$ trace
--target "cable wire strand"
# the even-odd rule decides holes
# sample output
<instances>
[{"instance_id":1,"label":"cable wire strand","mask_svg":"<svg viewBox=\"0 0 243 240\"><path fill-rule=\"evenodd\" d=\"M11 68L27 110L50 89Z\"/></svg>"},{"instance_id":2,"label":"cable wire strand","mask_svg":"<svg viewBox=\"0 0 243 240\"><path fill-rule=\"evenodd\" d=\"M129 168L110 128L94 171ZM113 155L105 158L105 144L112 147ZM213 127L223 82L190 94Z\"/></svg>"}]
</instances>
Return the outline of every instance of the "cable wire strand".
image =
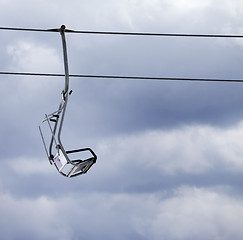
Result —
<instances>
[{"instance_id":1,"label":"cable wire strand","mask_svg":"<svg viewBox=\"0 0 243 240\"><path fill-rule=\"evenodd\" d=\"M110 31L88 31L72 30L68 30L68 29L65 31L72 33L88 34L105 35L117 35L136 36L144 36L171 37L188 37L207 38L243 38L243 35L227 34L196 34L178 33L158 33L140 32L128 32Z\"/></svg>"},{"instance_id":2,"label":"cable wire strand","mask_svg":"<svg viewBox=\"0 0 243 240\"><path fill-rule=\"evenodd\" d=\"M129 76L109 75L99 75L79 74L70 74L69 77L76 78L85 78L106 79L110 79L139 80L148 80L169 81L187 81L208 82L227 82L242 83L243 79L230 79L210 78L190 78L182 77L184 78L176 77L159 77L139 76ZM11 75L30 76L51 77L61 77L65 76L64 74L54 73L43 73L23 72L0 72L0 75Z\"/></svg>"},{"instance_id":3,"label":"cable wire strand","mask_svg":"<svg viewBox=\"0 0 243 240\"><path fill-rule=\"evenodd\" d=\"M8 27L0 27L0 30L4 30L17 31L24 31L39 32L57 32L60 30L58 29L45 29L29 28L24 28Z\"/></svg>"},{"instance_id":4,"label":"cable wire strand","mask_svg":"<svg viewBox=\"0 0 243 240\"><path fill-rule=\"evenodd\" d=\"M77 30L65 29L65 32L68 33L86 34L105 35L115 35L136 36L140 36L169 37L182 37L211 38L243 38L243 35L231 34L198 34L178 33L159 33L139 32L131 32L111 31L93 31ZM48 29L28 28L7 27L0 27L0 30L24 31L47 32L57 32L60 30L58 29Z\"/></svg>"}]
</instances>

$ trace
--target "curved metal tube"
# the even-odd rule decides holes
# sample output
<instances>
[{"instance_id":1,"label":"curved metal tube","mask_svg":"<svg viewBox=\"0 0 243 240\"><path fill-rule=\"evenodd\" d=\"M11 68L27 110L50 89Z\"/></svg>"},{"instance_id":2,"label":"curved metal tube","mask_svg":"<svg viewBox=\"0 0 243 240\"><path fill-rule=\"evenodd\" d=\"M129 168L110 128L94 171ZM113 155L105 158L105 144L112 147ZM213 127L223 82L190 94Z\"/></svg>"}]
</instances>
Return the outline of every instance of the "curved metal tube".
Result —
<instances>
[{"instance_id":1,"label":"curved metal tube","mask_svg":"<svg viewBox=\"0 0 243 240\"><path fill-rule=\"evenodd\" d=\"M60 29L57 30L60 32L62 40L63 52L64 65L65 77L65 82L64 89L62 92L63 98L59 106L58 110L54 113L49 116L52 117L56 117L55 124L53 130L53 134L50 142L49 149L49 155L52 159L54 157L52 153L53 144L55 140L55 137L57 129L58 128L57 138L58 142L58 144L62 150L63 148L64 150L61 139L61 135L64 119L66 111L67 101L68 103L69 91L69 71L68 67L67 48L65 36L65 25L62 25ZM61 116L59 127L58 126L59 118L60 114Z\"/></svg>"},{"instance_id":2,"label":"curved metal tube","mask_svg":"<svg viewBox=\"0 0 243 240\"><path fill-rule=\"evenodd\" d=\"M55 163L54 164L59 172L61 174L66 177L74 177L87 172L90 168L96 161L97 157L93 150L89 148L85 148L73 150L66 151L62 145L61 136L64 119L65 116L68 99L71 92L69 92L69 74L67 53L67 49L65 35L65 27L63 24L60 29L56 29L61 34L63 50L64 67L65 75L65 84L64 89L62 92L62 99L60 104L58 110L46 116L42 122L47 122L52 135L50 141L49 149L47 149L47 145L45 142L44 136L40 124L39 128L46 153L51 164ZM81 152L89 153L90 156L83 159L82 157L77 159L69 158L68 154L79 153L83 153ZM54 125L51 125L51 122L54 122ZM52 153L57 151L57 153L55 154Z\"/></svg>"},{"instance_id":3,"label":"curved metal tube","mask_svg":"<svg viewBox=\"0 0 243 240\"><path fill-rule=\"evenodd\" d=\"M64 103L63 105L62 114L59 127L58 134L58 141L61 146L62 146L61 138L61 134L64 118L66 112L66 108L68 100L69 94L69 71L68 66L67 49L65 35L65 25L62 25L60 29L60 33L62 38L63 52L64 65L65 77L65 86L63 92L63 99ZM61 105L60 107L62 107Z\"/></svg>"}]
</instances>

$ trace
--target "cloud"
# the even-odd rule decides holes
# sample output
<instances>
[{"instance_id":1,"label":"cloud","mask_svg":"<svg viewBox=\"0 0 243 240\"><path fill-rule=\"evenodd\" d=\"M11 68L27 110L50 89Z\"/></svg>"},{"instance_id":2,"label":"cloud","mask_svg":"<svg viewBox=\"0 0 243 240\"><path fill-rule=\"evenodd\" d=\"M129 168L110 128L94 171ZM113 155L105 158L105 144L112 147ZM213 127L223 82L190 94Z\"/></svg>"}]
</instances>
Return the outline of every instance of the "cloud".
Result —
<instances>
[{"instance_id":1,"label":"cloud","mask_svg":"<svg viewBox=\"0 0 243 240\"><path fill-rule=\"evenodd\" d=\"M1 194L1 212L2 216L1 227L2 225L1 237L5 239L11 239L17 236L38 239L51 239L55 238L64 239L77 239L84 235L90 239L95 239L98 237L104 237L107 239L150 239L155 240L163 238L170 239L229 239L233 238L237 240L242 238L243 234L240 222L242 214L242 201L208 189L182 187L175 190L172 195L168 195L164 192L146 195L140 194L76 194L57 199L53 198L48 198L43 196L35 199L15 199L10 196L5 194ZM14 231L9 232L8 223L14 226ZM22 220L25 215L25 221Z\"/></svg>"},{"instance_id":2,"label":"cloud","mask_svg":"<svg viewBox=\"0 0 243 240\"><path fill-rule=\"evenodd\" d=\"M232 238L239 239L242 237L242 233L240 225L240 217L242 214L242 201L238 199L233 199L220 193L212 192L206 189L188 188L177 189L174 196L163 201L159 201L156 205L157 213L150 221L140 219L140 231L146 235L149 239L159 239L163 238L170 239L228 239Z\"/></svg>"},{"instance_id":3,"label":"cloud","mask_svg":"<svg viewBox=\"0 0 243 240\"><path fill-rule=\"evenodd\" d=\"M50 165L44 151L41 140L29 154L23 155L20 151L18 156L12 158L2 155L2 164L3 164L1 181L6 191L16 196L22 197L26 195L30 197L35 197L44 195L63 197L63 191L68 194L75 194L81 183L83 192L87 193L87 191L117 193L153 193L162 189L169 190L183 185L201 187L230 187L235 194L242 195L241 185L243 168L241 159L242 154L241 138L242 134L242 122L237 125L227 129L201 125L187 126L167 131L161 130L129 135L121 135L114 138L103 139L95 144L89 140L90 144L81 145L78 147L92 147L95 152L98 156L97 162L86 175L73 179L67 179L61 176L54 167ZM79 141L77 137L71 137L69 141L65 140L71 146L76 147ZM36 158L40 153L42 157ZM34 155L33 150L37 151ZM39 186L37 189L33 186ZM57 188L58 185L63 186Z\"/></svg>"},{"instance_id":4,"label":"cloud","mask_svg":"<svg viewBox=\"0 0 243 240\"><path fill-rule=\"evenodd\" d=\"M116 161L123 166L136 164L140 168L158 170L163 174L174 175L181 172L192 174L201 174L211 170L217 167L231 172L243 172L243 167L241 157L243 153L240 140L243 134L242 122L241 123L233 127L227 129L217 128L205 125L197 125L187 126L167 131L150 131L140 134L115 138L107 141L99 145L102 156L104 159L108 158L111 151L113 154L113 161Z\"/></svg>"},{"instance_id":5,"label":"cloud","mask_svg":"<svg viewBox=\"0 0 243 240\"><path fill-rule=\"evenodd\" d=\"M29 41L21 41L14 44L7 46L8 51L7 49L9 55L11 56L13 60L12 64L14 70L19 69L20 71L33 72L60 72L61 69L62 71L62 64L63 66L62 60L56 50L51 48L47 45L42 45Z\"/></svg>"},{"instance_id":6,"label":"cloud","mask_svg":"<svg viewBox=\"0 0 243 240\"><path fill-rule=\"evenodd\" d=\"M43 159L36 159L25 157L19 157L21 158L14 159L10 159L6 160L9 166L11 172L12 170L14 174L16 174L26 176L39 174L43 174L44 175L52 173L52 171L47 166L46 162L43 161Z\"/></svg>"},{"instance_id":7,"label":"cloud","mask_svg":"<svg viewBox=\"0 0 243 240\"><path fill-rule=\"evenodd\" d=\"M51 239L55 238L62 239L70 239L68 235L67 229L62 222L55 206L55 201L51 201L45 197L41 197L35 200L25 199L15 199L10 196L5 194L1 194L1 201L3 204L1 208L1 212L3 217L0 223L2 230L0 234L1 238L8 239L18 238L21 239L31 238L38 239Z\"/></svg>"},{"instance_id":8,"label":"cloud","mask_svg":"<svg viewBox=\"0 0 243 240\"><path fill-rule=\"evenodd\" d=\"M64 178L48 163L38 131L38 125L44 114L52 112L58 107L64 82L63 78L36 78L5 76L0 81L1 109L0 185L1 239L98 239L172 239L242 239L243 232L240 225L242 213L242 129L242 91L239 84L215 83L132 81L85 79L72 79L70 85L74 91L70 98L62 136L66 148L92 147L98 156L97 162L86 175L71 179ZM63 24L72 29L78 30L131 31L177 33L242 33L242 3L236 0L230 1L153 0L93 1L25 1L0 1L0 19L3 26L42 28L58 28ZM240 40L220 39L148 38L67 34L68 53L71 73L185 77L242 78L242 45ZM59 34L47 33L0 31L0 49L2 70L20 71L63 72L61 41Z\"/></svg>"}]
</instances>

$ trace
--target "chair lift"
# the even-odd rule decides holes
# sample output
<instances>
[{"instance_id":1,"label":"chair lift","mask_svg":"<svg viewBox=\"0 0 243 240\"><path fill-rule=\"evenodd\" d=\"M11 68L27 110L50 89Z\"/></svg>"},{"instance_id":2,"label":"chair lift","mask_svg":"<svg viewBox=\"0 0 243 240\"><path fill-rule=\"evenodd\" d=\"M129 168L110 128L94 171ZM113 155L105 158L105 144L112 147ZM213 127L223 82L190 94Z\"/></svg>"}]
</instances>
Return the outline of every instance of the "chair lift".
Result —
<instances>
[{"instance_id":1,"label":"chair lift","mask_svg":"<svg viewBox=\"0 0 243 240\"><path fill-rule=\"evenodd\" d=\"M62 99L60 104L58 110L48 115L46 114L43 120L39 126L41 136L47 156L49 160L50 164L54 164L59 173L66 177L74 177L86 173L97 160L97 156L91 148L85 148L73 150L66 151L63 146L61 139L61 133L68 100L68 98L72 91L69 92L69 75L67 55L67 50L65 36L65 27L63 24L60 29L56 30L60 32L62 40L65 77L65 86L62 92ZM47 127L51 132L51 137L49 141L49 149L48 149L41 126L43 123L47 123ZM70 154L78 154L78 159L71 159Z\"/></svg>"}]
</instances>

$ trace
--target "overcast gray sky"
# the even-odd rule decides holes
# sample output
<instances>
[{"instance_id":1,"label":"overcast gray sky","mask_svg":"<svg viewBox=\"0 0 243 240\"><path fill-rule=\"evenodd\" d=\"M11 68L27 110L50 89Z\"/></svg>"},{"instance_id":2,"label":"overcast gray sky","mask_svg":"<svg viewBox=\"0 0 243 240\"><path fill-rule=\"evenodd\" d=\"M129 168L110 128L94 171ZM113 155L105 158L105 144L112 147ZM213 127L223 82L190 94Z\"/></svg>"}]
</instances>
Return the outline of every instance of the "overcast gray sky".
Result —
<instances>
[{"instance_id":1,"label":"overcast gray sky","mask_svg":"<svg viewBox=\"0 0 243 240\"><path fill-rule=\"evenodd\" d=\"M87 239L178 240L200 239L243 240L242 218L243 214L243 93L243 83L220 83L168 81L151 81L99 79L71 79L70 86L73 92L70 98L62 136L64 145L69 148L92 147L98 156L97 162L86 175L70 179L63 177L48 163L37 127L44 115L57 109L64 84L64 78L9 76L0 75L0 124L1 139L0 150L0 231L0 239ZM58 28L63 24L74 30L209 34L243 34L243 3L239 0L100 0L48 0L0 0L0 26L5 27L38 28ZM243 43L241 39L171 38L67 34L70 74L120 75L166 77L243 79ZM6 31L0 30L0 71L55 73L63 73L63 65L61 39L58 33Z\"/></svg>"}]
</instances>

